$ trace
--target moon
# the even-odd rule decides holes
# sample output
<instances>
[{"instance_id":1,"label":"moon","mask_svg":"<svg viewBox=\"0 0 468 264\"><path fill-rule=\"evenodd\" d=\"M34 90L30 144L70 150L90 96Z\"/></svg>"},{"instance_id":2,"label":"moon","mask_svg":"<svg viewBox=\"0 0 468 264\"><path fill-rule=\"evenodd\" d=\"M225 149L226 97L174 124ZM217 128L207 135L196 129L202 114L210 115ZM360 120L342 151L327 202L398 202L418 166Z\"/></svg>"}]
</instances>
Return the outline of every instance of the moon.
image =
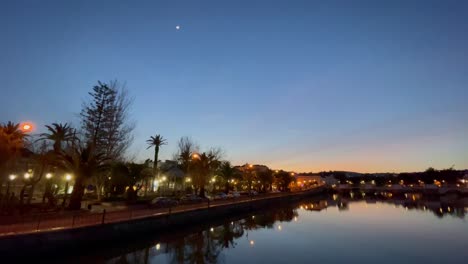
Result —
<instances>
[{"instance_id":1,"label":"moon","mask_svg":"<svg viewBox=\"0 0 468 264\"><path fill-rule=\"evenodd\" d=\"M180 30L181 26L180 28L180 25L176 25L176 30Z\"/></svg>"}]
</instances>

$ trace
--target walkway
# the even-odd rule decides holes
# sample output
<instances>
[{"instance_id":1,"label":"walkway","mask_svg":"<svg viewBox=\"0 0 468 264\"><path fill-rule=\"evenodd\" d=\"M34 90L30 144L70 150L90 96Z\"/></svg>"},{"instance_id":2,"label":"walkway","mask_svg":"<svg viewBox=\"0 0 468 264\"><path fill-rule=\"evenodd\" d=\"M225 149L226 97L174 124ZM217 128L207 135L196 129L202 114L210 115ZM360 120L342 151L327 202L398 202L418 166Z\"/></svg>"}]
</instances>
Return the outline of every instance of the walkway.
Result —
<instances>
[{"instance_id":1,"label":"walkway","mask_svg":"<svg viewBox=\"0 0 468 264\"><path fill-rule=\"evenodd\" d=\"M7 225L0 225L0 237L3 236L52 231L55 230L76 228L103 224L108 223L112 223L148 217L158 216L195 210L205 208L209 208L234 204L239 203L245 203L256 200L269 199L280 197L293 196L297 194L311 191L312 189L304 191L289 193L272 193L253 196L243 196L236 198L225 199L193 204L181 205L171 208L148 208L107 212L97 213L85 213L79 212L75 214L61 216L53 215L39 215L32 219L23 220L23 222ZM314 188L318 190L321 186Z\"/></svg>"}]
</instances>

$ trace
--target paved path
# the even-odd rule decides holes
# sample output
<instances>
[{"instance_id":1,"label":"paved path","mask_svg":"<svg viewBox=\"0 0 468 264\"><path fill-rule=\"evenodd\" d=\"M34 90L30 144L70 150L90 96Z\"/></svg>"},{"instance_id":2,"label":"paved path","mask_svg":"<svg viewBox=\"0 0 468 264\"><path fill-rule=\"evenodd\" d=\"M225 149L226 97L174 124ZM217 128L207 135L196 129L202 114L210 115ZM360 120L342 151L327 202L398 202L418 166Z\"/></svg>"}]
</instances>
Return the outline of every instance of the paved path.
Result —
<instances>
[{"instance_id":1,"label":"paved path","mask_svg":"<svg viewBox=\"0 0 468 264\"><path fill-rule=\"evenodd\" d=\"M75 214L70 214L58 216L56 215L48 215L38 216L32 219L25 220L23 222L7 225L0 225L0 236L23 234L63 229L67 229L124 221L141 218L188 211L211 207L223 206L232 204L249 202L253 200L258 200L295 195L296 193L270 193L254 196L243 196L235 198L192 204L179 205L172 208L152 208L130 209L101 213L87 213L79 212Z\"/></svg>"}]
</instances>

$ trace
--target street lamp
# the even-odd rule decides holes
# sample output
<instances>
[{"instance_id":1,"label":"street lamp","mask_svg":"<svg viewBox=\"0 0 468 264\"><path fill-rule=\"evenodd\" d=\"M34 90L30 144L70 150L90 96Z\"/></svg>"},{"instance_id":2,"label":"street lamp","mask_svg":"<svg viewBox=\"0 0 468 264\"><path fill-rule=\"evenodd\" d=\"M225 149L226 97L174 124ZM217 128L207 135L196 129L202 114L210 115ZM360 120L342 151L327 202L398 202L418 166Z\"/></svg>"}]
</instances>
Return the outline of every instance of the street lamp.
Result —
<instances>
[{"instance_id":1,"label":"street lamp","mask_svg":"<svg viewBox=\"0 0 468 264\"><path fill-rule=\"evenodd\" d=\"M25 122L20 125L20 130L25 133L27 133L32 132L34 128L33 124L28 122Z\"/></svg>"},{"instance_id":2,"label":"street lamp","mask_svg":"<svg viewBox=\"0 0 468 264\"><path fill-rule=\"evenodd\" d=\"M47 173L45 176L47 181L46 182L45 190L43 194L42 201L42 203L44 203L46 198L50 192L51 187L51 183L50 179L51 179L53 175L51 173Z\"/></svg>"},{"instance_id":3,"label":"street lamp","mask_svg":"<svg viewBox=\"0 0 468 264\"><path fill-rule=\"evenodd\" d=\"M29 173L25 173L24 175L24 179L28 180L31 176L31 174Z\"/></svg>"},{"instance_id":4,"label":"street lamp","mask_svg":"<svg viewBox=\"0 0 468 264\"><path fill-rule=\"evenodd\" d=\"M65 184L64 197L63 201L62 206L65 206L66 201L67 197L68 189L69 185L69 181L73 178L72 177L70 174L66 174L68 175L65 175L65 182L66 180Z\"/></svg>"},{"instance_id":5,"label":"street lamp","mask_svg":"<svg viewBox=\"0 0 468 264\"><path fill-rule=\"evenodd\" d=\"M7 183L7 192L6 190L7 197L7 199L10 191L10 185L13 180L15 180L16 176L17 175L12 175L14 174L10 175L9 176L9 181Z\"/></svg>"}]
</instances>

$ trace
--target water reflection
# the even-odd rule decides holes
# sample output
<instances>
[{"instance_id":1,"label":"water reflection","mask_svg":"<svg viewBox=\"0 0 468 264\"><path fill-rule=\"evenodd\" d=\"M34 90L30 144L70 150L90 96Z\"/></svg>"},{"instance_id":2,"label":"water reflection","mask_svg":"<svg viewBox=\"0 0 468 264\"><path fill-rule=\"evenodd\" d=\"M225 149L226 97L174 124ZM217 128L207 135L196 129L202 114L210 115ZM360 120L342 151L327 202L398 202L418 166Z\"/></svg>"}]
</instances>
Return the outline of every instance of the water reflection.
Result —
<instances>
[{"instance_id":1,"label":"water reflection","mask_svg":"<svg viewBox=\"0 0 468 264\"><path fill-rule=\"evenodd\" d=\"M169 237L157 243L153 246L127 254L122 255L109 261L108 263L147 263L152 260L156 259L161 255L166 255L165 262L174 263L219 263L224 261L220 253L225 249L234 248L238 245L238 239L245 236L248 242L251 247L255 246L255 240L248 239L248 232L259 229L275 229L275 222L289 222L298 217L297 211L292 207L269 211L265 213L252 215L248 217L238 220L229 222L203 230L175 239ZM278 224L277 230L281 231L282 227Z\"/></svg>"},{"instance_id":2,"label":"water reflection","mask_svg":"<svg viewBox=\"0 0 468 264\"><path fill-rule=\"evenodd\" d=\"M290 203L264 212L244 216L240 219L229 219L223 222L188 232L175 233L160 237L158 241L136 250L132 249L130 253L126 250L119 256L110 258L106 263L230 263L242 261L242 254L249 263L254 262L254 257L263 258L269 262L282 263L279 259L270 256L277 254L274 250L283 248L286 258L307 260L307 253L300 256L287 252L295 249L284 243L294 241L304 241L298 247L299 252L310 250L306 242L323 243L320 247L316 248L318 255L331 249L331 244L327 247L325 242L335 237L351 235L351 239L347 243L354 243L358 238L352 236L359 232L350 223L348 228L338 233L335 228L330 228L322 233L315 230L313 235L302 233L309 229L320 228L330 223L346 223L348 212L358 215L366 214L359 211L364 209L373 211L385 209L381 214L396 214L391 210L398 210L402 213L409 211L431 212L439 218L444 218L449 216L453 219L464 219L467 212L466 198L452 197L428 197L418 194L399 194L350 192L352 193L342 193ZM318 223L314 223L310 218L314 216L326 217ZM331 209L339 214L325 216L323 211ZM413 228L412 232L427 232L417 229L423 227L418 222L418 227ZM415 248L410 248L408 252L418 252L417 243L413 243ZM457 240L468 242L468 237L461 235ZM379 239L369 245L383 243L386 240ZM277 239L284 233L284 241ZM394 238L395 245L399 243L398 238ZM391 233L383 233L382 236L387 235L391 237ZM351 253L354 246L348 246ZM371 233L358 233L364 236ZM461 226L467 227L463 220ZM389 246L382 244L382 249ZM353 249L358 253L359 247ZM375 251L377 258L380 252ZM253 249L256 255L251 255ZM429 230L436 230L431 226ZM325 256L315 255L319 258ZM346 251L342 249L344 255Z\"/></svg>"},{"instance_id":3,"label":"water reflection","mask_svg":"<svg viewBox=\"0 0 468 264\"><path fill-rule=\"evenodd\" d=\"M346 192L338 194L333 194L331 199L323 200L313 203L309 206L311 210L321 210L326 208L329 206L337 206L341 210L349 210L349 203L363 201L367 204L375 204L380 203L391 204L397 207L402 207L406 210L411 210L430 211L438 217L452 216L464 219L466 214L468 211L468 200L466 197L455 194L451 194L443 196L425 195L421 193L402 193L380 192L371 193L361 192Z\"/></svg>"}]
</instances>

